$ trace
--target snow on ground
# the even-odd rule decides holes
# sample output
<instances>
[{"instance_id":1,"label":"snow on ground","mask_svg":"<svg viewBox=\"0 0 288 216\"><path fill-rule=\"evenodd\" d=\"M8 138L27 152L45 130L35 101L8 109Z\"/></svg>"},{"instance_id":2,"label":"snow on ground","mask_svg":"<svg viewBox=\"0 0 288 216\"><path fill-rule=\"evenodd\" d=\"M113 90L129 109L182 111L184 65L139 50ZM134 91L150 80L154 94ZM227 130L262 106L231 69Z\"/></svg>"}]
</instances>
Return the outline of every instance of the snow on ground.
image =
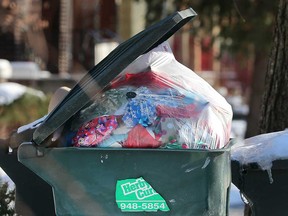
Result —
<instances>
[{"instance_id":1,"label":"snow on ground","mask_svg":"<svg viewBox=\"0 0 288 216\"><path fill-rule=\"evenodd\" d=\"M239 206L244 205L244 204L241 198L238 188L233 184L231 184L230 197L230 207L237 206Z\"/></svg>"},{"instance_id":2,"label":"snow on ground","mask_svg":"<svg viewBox=\"0 0 288 216\"><path fill-rule=\"evenodd\" d=\"M241 198L240 193L237 187L232 183L231 185L230 194L229 214L229 216L243 216L244 214L244 203ZM234 120L232 121L231 134L231 138L235 138L236 139L236 143L242 141L245 135L247 123L245 120Z\"/></svg>"},{"instance_id":3,"label":"snow on ground","mask_svg":"<svg viewBox=\"0 0 288 216\"><path fill-rule=\"evenodd\" d=\"M4 171L0 168L0 176L1 178L5 176L6 175Z\"/></svg>"},{"instance_id":4,"label":"snow on ground","mask_svg":"<svg viewBox=\"0 0 288 216\"><path fill-rule=\"evenodd\" d=\"M12 189L14 186L14 184L13 181L9 178L10 177L6 175L6 174L0 166L0 183L8 182L9 184L10 189Z\"/></svg>"},{"instance_id":5,"label":"snow on ground","mask_svg":"<svg viewBox=\"0 0 288 216\"><path fill-rule=\"evenodd\" d=\"M233 184L231 184L230 197L229 212L229 216L243 216L244 214L244 203L241 198L240 193L237 187Z\"/></svg>"},{"instance_id":6,"label":"snow on ground","mask_svg":"<svg viewBox=\"0 0 288 216\"><path fill-rule=\"evenodd\" d=\"M7 82L3 82L5 83L0 83L0 105L8 105L12 103L14 101L19 98L26 92L27 88L27 87L17 83Z\"/></svg>"},{"instance_id":7,"label":"snow on ground","mask_svg":"<svg viewBox=\"0 0 288 216\"><path fill-rule=\"evenodd\" d=\"M246 136L245 135L247 124L248 123L244 120L233 120L232 123L231 129L231 133L230 137L232 138L236 138L238 140L244 140L242 139Z\"/></svg>"},{"instance_id":8,"label":"snow on ground","mask_svg":"<svg viewBox=\"0 0 288 216\"><path fill-rule=\"evenodd\" d=\"M10 82L3 82L5 83L0 83L0 106L3 105L8 105L10 104L19 98L25 94L23 93L27 93L36 97L40 98L45 99L46 96L45 95L42 91L27 87L18 83Z\"/></svg>"}]
</instances>

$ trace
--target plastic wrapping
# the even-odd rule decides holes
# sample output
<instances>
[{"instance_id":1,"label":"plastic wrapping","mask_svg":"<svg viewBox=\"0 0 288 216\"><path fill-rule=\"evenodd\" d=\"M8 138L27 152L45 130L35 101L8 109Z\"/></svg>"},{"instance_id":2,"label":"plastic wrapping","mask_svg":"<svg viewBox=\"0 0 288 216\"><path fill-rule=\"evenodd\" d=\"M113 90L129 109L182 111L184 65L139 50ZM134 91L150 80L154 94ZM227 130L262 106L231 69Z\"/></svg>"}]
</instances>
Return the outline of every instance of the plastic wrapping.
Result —
<instances>
[{"instance_id":1,"label":"plastic wrapping","mask_svg":"<svg viewBox=\"0 0 288 216\"><path fill-rule=\"evenodd\" d=\"M174 57L168 43L165 42L149 52L141 56L132 63L116 77L104 91L102 95L95 98L93 103L81 111L71 124L71 130L76 132L71 142L73 146L96 147L96 146L105 147L113 146L122 147L146 148L148 147L208 149L215 149L224 147L229 142L232 117L232 111L231 107L224 98L205 81L188 68L178 62Z\"/></svg>"}]
</instances>

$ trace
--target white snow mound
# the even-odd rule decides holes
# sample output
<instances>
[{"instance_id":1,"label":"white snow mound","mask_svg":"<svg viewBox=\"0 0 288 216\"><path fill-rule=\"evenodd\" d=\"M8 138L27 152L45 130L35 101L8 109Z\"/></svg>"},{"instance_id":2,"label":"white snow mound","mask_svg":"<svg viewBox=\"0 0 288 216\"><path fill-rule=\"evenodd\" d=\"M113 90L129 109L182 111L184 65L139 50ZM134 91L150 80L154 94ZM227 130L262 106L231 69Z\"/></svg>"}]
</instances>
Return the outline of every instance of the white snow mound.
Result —
<instances>
[{"instance_id":1,"label":"white snow mound","mask_svg":"<svg viewBox=\"0 0 288 216\"><path fill-rule=\"evenodd\" d=\"M288 159L288 129L282 131L263 134L246 139L236 144L231 147L231 156L232 160L238 161L241 165L252 163L256 163L264 170L270 170L272 167L272 162L276 160L281 160Z\"/></svg>"}]
</instances>

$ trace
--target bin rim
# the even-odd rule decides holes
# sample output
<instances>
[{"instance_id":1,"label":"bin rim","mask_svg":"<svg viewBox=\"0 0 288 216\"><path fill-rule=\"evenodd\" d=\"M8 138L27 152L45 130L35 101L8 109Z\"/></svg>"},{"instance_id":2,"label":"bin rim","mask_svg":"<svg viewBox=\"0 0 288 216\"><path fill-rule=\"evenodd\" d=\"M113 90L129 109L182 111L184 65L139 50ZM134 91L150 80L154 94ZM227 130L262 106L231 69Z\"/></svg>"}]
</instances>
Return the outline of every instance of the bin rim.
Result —
<instances>
[{"instance_id":1,"label":"bin rim","mask_svg":"<svg viewBox=\"0 0 288 216\"><path fill-rule=\"evenodd\" d=\"M162 43L170 37L185 24L198 14L191 8L176 12L144 30L122 43L112 51L109 55L87 72L84 76L71 90L66 96L48 115L40 126L34 131L32 140L35 144L47 147L50 145L49 142L44 142L49 136L66 122L92 100L95 96L100 94L103 89L133 61L140 56L148 52Z\"/></svg>"},{"instance_id":2,"label":"bin rim","mask_svg":"<svg viewBox=\"0 0 288 216\"><path fill-rule=\"evenodd\" d=\"M17 156L19 162L23 163L23 160L30 158L40 158L45 157L46 154L53 154L59 152L71 153L76 152L80 152L84 153L87 152L91 153L95 152L102 152L105 154L116 152L123 152L129 154L135 152L139 152L155 154L162 153L166 155L178 153L182 154L204 154L211 155L209 154L215 155L230 154L230 147L228 144L226 147L219 149L206 149L208 150L200 149L177 149L155 148L110 148L100 147L94 148L68 147L48 148L41 146L39 146L32 142L24 142L19 146L19 150Z\"/></svg>"},{"instance_id":3,"label":"bin rim","mask_svg":"<svg viewBox=\"0 0 288 216\"><path fill-rule=\"evenodd\" d=\"M157 148L123 148L113 147L115 148L109 147L110 148L104 147L97 147L93 148L85 147L63 147L51 148L47 148L43 146L36 145L35 143L31 142L23 142L19 147L17 156L19 161L24 158L34 158L41 157L45 156L46 153L51 151L56 152L63 152L61 151L70 152L79 152L79 151L83 152L87 151L92 152L96 151L101 152L118 152L125 151L126 153L135 152L135 151L139 152L139 151L143 152L160 153L158 152L169 153L181 152L186 153L195 153L220 154L229 153L230 156L231 141L224 147L220 149L179 149Z\"/></svg>"}]
</instances>

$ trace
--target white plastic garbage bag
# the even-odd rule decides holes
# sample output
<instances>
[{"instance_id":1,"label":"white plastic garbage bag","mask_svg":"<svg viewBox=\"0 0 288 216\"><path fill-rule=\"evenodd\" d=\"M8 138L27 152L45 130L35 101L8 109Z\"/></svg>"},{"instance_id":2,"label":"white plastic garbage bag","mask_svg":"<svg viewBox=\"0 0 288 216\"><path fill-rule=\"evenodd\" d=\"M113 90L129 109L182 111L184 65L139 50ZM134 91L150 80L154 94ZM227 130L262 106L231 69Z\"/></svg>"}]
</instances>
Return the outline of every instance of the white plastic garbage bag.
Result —
<instances>
[{"instance_id":1,"label":"white plastic garbage bag","mask_svg":"<svg viewBox=\"0 0 288 216\"><path fill-rule=\"evenodd\" d=\"M72 141L72 146L83 147L102 147L117 146L137 148L150 147L206 149L213 149L222 148L229 142L232 118L232 109L225 99L204 80L191 70L180 63L176 60L167 41L160 45L149 52L139 57L117 76L104 91L102 97L96 97L94 103L81 111L79 117L75 119L72 125L72 131L76 131Z\"/></svg>"}]
</instances>

